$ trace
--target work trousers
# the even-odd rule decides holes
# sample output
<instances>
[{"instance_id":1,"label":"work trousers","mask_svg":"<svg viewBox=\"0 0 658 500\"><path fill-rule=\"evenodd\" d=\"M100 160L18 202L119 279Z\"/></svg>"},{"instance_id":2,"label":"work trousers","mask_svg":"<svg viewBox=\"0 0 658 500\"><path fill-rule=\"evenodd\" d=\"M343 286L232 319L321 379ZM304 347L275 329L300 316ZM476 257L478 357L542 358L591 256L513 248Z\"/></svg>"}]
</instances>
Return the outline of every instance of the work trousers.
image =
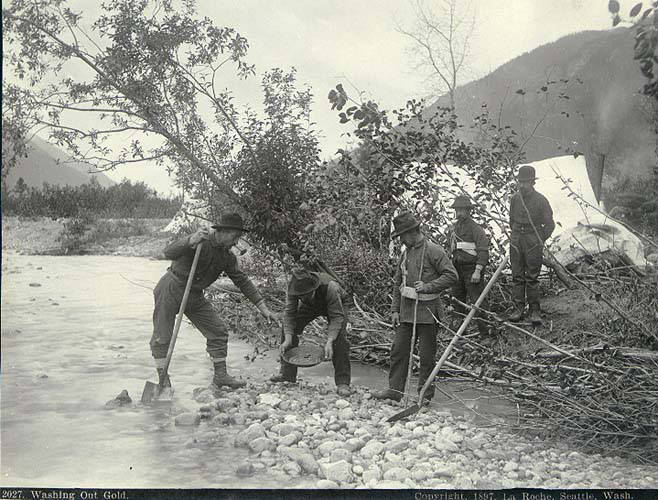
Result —
<instances>
[{"instance_id":1,"label":"work trousers","mask_svg":"<svg viewBox=\"0 0 658 500\"><path fill-rule=\"evenodd\" d=\"M543 242L534 232L519 232L513 231L510 240L510 258L512 271L513 287L512 293L515 306L518 310L523 310L527 301L530 309L539 309L539 303L540 295L538 278L541 270L543 255Z\"/></svg>"},{"instance_id":2,"label":"work trousers","mask_svg":"<svg viewBox=\"0 0 658 500\"><path fill-rule=\"evenodd\" d=\"M185 285L169 271L160 280L154 290L155 305L153 315L154 330L150 343L153 358L161 359L166 357L176 318L184 293ZM226 325L217 312L204 296L202 290L191 290L189 295L184 314L203 335L206 339L206 350L214 362L225 361L227 354L228 330Z\"/></svg>"},{"instance_id":3,"label":"work trousers","mask_svg":"<svg viewBox=\"0 0 658 500\"><path fill-rule=\"evenodd\" d=\"M477 301L485 286L484 270L482 270L480 282L476 283L471 283L471 277L475 269L476 264L458 263L453 263L458 274L459 282L453 286L452 291L454 297L462 302L473 304ZM481 334L487 333L487 326L485 322L478 319L476 320L478 329ZM454 307L456 311L465 315L469 313L469 309L457 304ZM486 308L486 299L479 307ZM483 315L478 312L474 318L479 318ZM462 320L465 318L459 318Z\"/></svg>"},{"instance_id":4,"label":"work trousers","mask_svg":"<svg viewBox=\"0 0 658 500\"><path fill-rule=\"evenodd\" d=\"M401 323L397 329L390 356L389 388L401 394L404 392L408 369L413 327L413 323ZM417 324L416 331L420 361L418 388L418 393L435 366L436 346L436 339L438 331L438 326L435 322L431 324ZM431 399L434 394L434 384L431 384L425 394L424 398Z\"/></svg>"},{"instance_id":5,"label":"work trousers","mask_svg":"<svg viewBox=\"0 0 658 500\"><path fill-rule=\"evenodd\" d=\"M343 323L340 332L333 344L333 357L332 361L334 368L334 377L336 385L350 385L351 379L351 367L349 358L350 346L347 336L346 325L347 327L347 316L344 316ZM321 315L317 312L304 306L299 306L295 316L295 320L291 348L299 346L299 337L303 332L304 328L312 321ZM282 358L280 368L280 374L285 378L289 380L296 380L297 372L298 367L285 362ZM282 327L281 334L281 343L286 338Z\"/></svg>"}]
</instances>

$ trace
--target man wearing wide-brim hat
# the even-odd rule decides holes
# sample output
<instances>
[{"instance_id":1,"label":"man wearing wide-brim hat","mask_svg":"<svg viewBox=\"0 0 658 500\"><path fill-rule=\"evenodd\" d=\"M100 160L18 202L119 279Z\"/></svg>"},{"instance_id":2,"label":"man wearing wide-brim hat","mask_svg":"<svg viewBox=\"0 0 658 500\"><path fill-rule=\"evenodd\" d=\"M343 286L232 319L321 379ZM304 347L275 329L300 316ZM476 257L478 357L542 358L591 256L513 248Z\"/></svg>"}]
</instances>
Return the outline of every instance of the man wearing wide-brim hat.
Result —
<instances>
[{"instance_id":1,"label":"man wearing wide-brim hat","mask_svg":"<svg viewBox=\"0 0 658 500\"><path fill-rule=\"evenodd\" d=\"M465 195L458 195L451 206L455 211L456 222L452 225L448 233L449 251L451 260L459 276L459 280L452 290L454 297L462 302L475 303L485 287L483 276L489 257L489 238L483 228L472 219L471 211L474 207L469 197ZM477 325L481 336L488 333L488 326L478 317ZM462 306L456 305L455 310L465 315L468 311ZM482 303L480 307L487 308Z\"/></svg>"},{"instance_id":2,"label":"man wearing wide-brim hat","mask_svg":"<svg viewBox=\"0 0 658 500\"><path fill-rule=\"evenodd\" d=\"M523 319L526 301L529 309L529 320L536 325L541 324L540 303L539 276L542 264L544 243L552 234L555 228L552 209L547 199L534 189L536 178L535 169L530 165L524 165L519 168L517 177L518 191L511 197L510 204L510 260L512 269L514 310L509 318L510 322Z\"/></svg>"},{"instance_id":3,"label":"man wearing wide-brim hat","mask_svg":"<svg viewBox=\"0 0 658 500\"><path fill-rule=\"evenodd\" d=\"M235 213L229 213L221 216L219 223L212 225L211 229L203 228L168 245L164 250L165 257L173 261L154 289L155 306L153 316L154 331L150 343L152 353L159 377L163 369L177 313L178 313L194 257L197 245L203 242L186 307L185 314L193 324L206 337L206 349L214 365L213 388L218 389L223 386L233 388L243 387L247 383L228 375L226 366L228 333L227 327L219 314L205 298L203 291L224 272L268 321L277 321L276 315L270 311L258 290L249 278L240 269L236 257L230 250L247 230L240 215Z\"/></svg>"},{"instance_id":4,"label":"man wearing wide-brim hat","mask_svg":"<svg viewBox=\"0 0 658 500\"><path fill-rule=\"evenodd\" d=\"M396 268L391 315L392 323L396 331L390 355L389 388L374 394L375 398L399 401L403 396L406 383L410 353L414 346L411 345L415 320L416 331L419 347L420 366L418 387L419 392L434 367L435 361L438 326L435 318L441 320L444 316L444 308L439 294L457 283L458 275L446 252L438 245L428 240L420 229L420 223L411 212L403 212L394 218L392 238L400 238L404 246ZM432 400L435 385L431 384L425 394L425 399Z\"/></svg>"},{"instance_id":5,"label":"man wearing wide-brim hat","mask_svg":"<svg viewBox=\"0 0 658 500\"><path fill-rule=\"evenodd\" d=\"M334 367L334 376L338 395L346 397L350 395L351 368L349 358L350 345L347 339L347 330L348 316L344 302L348 297L338 282L330 274L298 268L293 270L287 292L280 348L281 356L290 349L299 345L299 338L306 326L317 317L324 316L328 321L326 342L324 348L324 356L326 360L331 359ZM288 363L282 358L279 373L271 378L271 382L285 382L296 383L297 367Z\"/></svg>"}]
</instances>

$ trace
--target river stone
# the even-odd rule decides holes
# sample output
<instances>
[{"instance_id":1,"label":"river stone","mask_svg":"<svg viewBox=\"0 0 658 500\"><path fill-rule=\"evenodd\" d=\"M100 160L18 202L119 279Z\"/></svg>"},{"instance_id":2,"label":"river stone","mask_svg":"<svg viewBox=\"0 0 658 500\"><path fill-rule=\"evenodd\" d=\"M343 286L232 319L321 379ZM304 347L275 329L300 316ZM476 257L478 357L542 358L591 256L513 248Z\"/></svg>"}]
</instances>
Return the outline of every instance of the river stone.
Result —
<instances>
[{"instance_id":1,"label":"river stone","mask_svg":"<svg viewBox=\"0 0 658 500\"><path fill-rule=\"evenodd\" d=\"M198 413L190 412L184 412L177 415L174 420L174 424L177 426L194 426L198 425L200 421L200 417Z\"/></svg>"},{"instance_id":2,"label":"river stone","mask_svg":"<svg viewBox=\"0 0 658 500\"><path fill-rule=\"evenodd\" d=\"M130 405L132 404L132 400L129 395L127 390L123 389L113 400L108 401L105 405L105 409L112 409L124 406Z\"/></svg>"},{"instance_id":3,"label":"river stone","mask_svg":"<svg viewBox=\"0 0 658 500\"><path fill-rule=\"evenodd\" d=\"M354 465L352 468L352 472L357 475L361 476L364 472L364 470L363 466L359 465Z\"/></svg>"},{"instance_id":4,"label":"river stone","mask_svg":"<svg viewBox=\"0 0 658 500\"><path fill-rule=\"evenodd\" d=\"M370 459L379 454L384 450L385 445L378 441L374 441L370 440L360 451L360 454L362 457Z\"/></svg>"},{"instance_id":5,"label":"river stone","mask_svg":"<svg viewBox=\"0 0 658 500\"><path fill-rule=\"evenodd\" d=\"M405 450L409 447L409 443L407 440L399 439L394 439L385 445L386 450L396 454L401 452Z\"/></svg>"},{"instance_id":6,"label":"river stone","mask_svg":"<svg viewBox=\"0 0 658 500\"><path fill-rule=\"evenodd\" d=\"M268 405L272 407L276 407L282 400L280 396L276 394L272 393L259 394L259 403Z\"/></svg>"},{"instance_id":7,"label":"river stone","mask_svg":"<svg viewBox=\"0 0 658 500\"><path fill-rule=\"evenodd\" d=\"M301 474L302 470L301 466L295 462L287 462L283 467L285 472L289 475L294 476L298 476Z\"/></svg>"},{"instance_id":8,"label":"river stone","mask_svg":"<svg viewBox=\"0 0 658 500\"><path fill-rule=\"evenodd\" d=\"M519 464L515 462L511 461L506 463L503 469L503 471L507 473L507 472L516 471L518 468Z\"/></svg>"},{"instance_id":9,"label":"river stone","mask_svg":"<svg viewBox=\"0 0 658 500\"><path fill-rule=\"evenodd\" d=\"M199 403L209 403L211 402L215 399L211 390L207 388L202 388L202 390L198 392L193 397L194 400Z\"/></svg>"},{"instance_id":10,"label":"river stone","mask_svg":"<svg viewBox=\"0 0 658 500\"><path fill-rule=\"evenodd\" d=\"M363 472L362 477L364 484L369 484L372 480L376 481L380 480L382 476L382 472L379 466L375 464L376 465L371 465L368 469Z\"/></svg>"},{"instance_id":11,"label":"river stone","mask_svg":"<svg viewBox=\"0 0 658 500\"><path fill-rule=\"evenodd\" d=\"M338 417L343 420L349 420L353 418L354 418L354 412L350 407L342 409L338 411Z\"/></svg>"},{"instance_id":12,"label":"river stone","mask_svg":"<svg viewBox=\"0 0 658 500\"><path fill-rule=\"evenodd\" d=\"M338 399L335 403L335 407L339 408L340 409L346 408L350 406L350 403L347 401L343 399Z\"/></svg>"},{"instance_id":13,"label":"river stone","mask_svg":"<svg viewBox=\"0 0 658 500\"><path fill-rule=\"evenodd\" d=\"M378 489L405 489L409 487L404 483L399 481L389 480L384 480L378 482L372 487Z\"/></svg>"},{"instance_id":14,"label":"river stone","mask_svg":"<svg viewBox=\"0 0 658 500\"><path fill-rule=\"evenodd\" d=\"M301 433L297 432L293 432L293 433L288 434L281 438L279 442L282 445L286 446L290 446L297 443L301 440L302 436Z\"/></svg>"},{"instance_id":15,"label":"river stone","mask_svg":"<svg viewBox=\"0 0 658 500\"><path fill-rule=\"evenodd\" d=\"M420 454L427 457L431 456L435 454L435 451L429 443L425 442L421 442L416 448L416 451Z\"/></svg>"},{"instance_id":16,"label":"river stone","mask_svg":"<svg viewBox=\"0 0 658 500\"><path fill-rule=\"evenodd\" d=\"M229 416L229 422L235 425L244 425L246 422L246 418L244 414L243 414L237 413L239 414L234 414Z\"/></svg>"},{"instance_id":17,"label":"river stone","mask_svg":"<svg viewBox=\"0 0 658 500\"><path fill-rule=\"evenodd\" d=\"M342 448L337 448L332 450L330 456L330 460L333 464L333 462L338 462L342 460L350 462L351 460L352 453L346 449Z\"/></svg>"},{"instance_id":18,"label":"river stone","mask_svg":"<svg viewBox=\"0 0 658 500\"><path fill-rule=\"evenodd\" d=\"M324 464L320 466L325 478L331 481L342 482L349 482L353 480L353 477L350 464L344 460L332 463Z\"/></svg>"},{"instance_id":19,"label":"river stone","mask_svg":"<svg viewBox=\"0 0 658 500\"><path fill-rule=\"evenodd\" d=\"M252 463L246 461L241 463L237 466L236 471L237 475L242 476L248 476L254 473L255 469Z\"/></svg>"},{"instance_id":20,"label":"river stone","mask_svg":"<svg viewBox=\"0 0 658 500\"><path fill-rule=\"evenodd\" d=\"M266 433L265 429L261 423L253 423L242 432L248 442L252 441L257 438L264 437Z\"/></svg>"},{"instance_id":21,"label":"river stone","mask_svg":"<svg viewBox=\"0 0 658 500\"><path fill-rule=\"evenodd\" d=\"M329 480L325 479L321 479L323 480L319 480L316 484L316 487L320 489L335 489L339 487L339 486L336 482Z\"/></svg>"},{"instance_id":22,"label":"river stone","mask_svg":"<svg viewBox=\"0 0 658 500\"><path fill-rule=\"evenodd\" d=\"M199 408L199 415L201 419L209 419L213 417L214 412L214 408L208 405L204 405Z\"/></svg>"},{"instance_id":23,"label":"river stone","mask_svg":"<svg viewBox=\"0 0 658 500\"><path fill-rule=\"evenodd\" d=\"M437 436L434 441L434 445L437 450L447 452L455 452L459 450L458 446L454 442L445 439L441 436Z\"/></svg>"},{"instance_id":24,"label":"river stone","mask_svg":"<svg viewBox=\"0 0 658 500\"><path fill-rule=\"evenodd\" d=\"M287 400L283 400L277 405L272 405L278 408L279 410L284 411L293 410L291 402Z\"/></svg>"},{"instance_id":25,"label":"river stone","mask_svg":"<svg viewBox=\"0 0 658 500\"><path fill-rule=\"evenodd\" d=\"M428 470L424 469L416 469L411 471L411 478L418 482L422 482L430 477L430 473Z\"/></svg>"},{"instance_id":26,"label":"river stone","mask_svg":"<svg viewBox=\"0 0 658 500\"><path fill-rule=\"evenodd\" d=\"M357 437L355 438L351 438L347 440L345 444L345 448L351 452L354 452L359 450L364 447L366 443L363 439Z\"/></svg>"},{"instance_id":27,"label":"river stone","mask_svg":"<svg viewBox=\"0 0 658 500\"><path fill-rule=\"evenodd\" d=\"M409 471L402 467L397 466L389 469L383 475L384 480L399 481L404 481L409 475Z\"/></svg>"},{"instance_id":28,"label":"river stone","mask_svg":"<svg viewBox=\"0 0 658 500\"><path fill-rule=\"evenodd\" d=\"M296 448L286 447L281 447L280 453L284 456L294 461L300 465L305 472L315 474L319 466L317 462L311 453Z\"/></svg>"},{"instance_id":29,"label":"river stone","mask_svg":"<svg viewBox=\"0 0 658 500\"><path fill-rule=\"evenodd\" d=\"M266 450L273 449L274 445L273 441L265 437L259 437L249 442L248 447L255 453L259 453Z\"/></svg>"},{"instance_id":30,"label":"river stone","mask_svg":"<svg viewBox=\"0 0 658 500\"><path fill-rule=\"evenodd\" d=\"M317 448L318 451L321 456L326 456L330 455L331 452L338 447L339 447L340 443L339 442L334 440L330 440L323 443Z\"/></svg>"},{"instance_id":31,"label":"river stone","mask_svg":"<svg viewBox=\"0 0 658 500\"><path fill-rule=\"evenodd\" d=\"M288 423L280 423L282 424L277 424L273 426L272 426L270 430L280 436L285 436L291 433L295 430L295 428L292 424Z\"/></svg>"},{"instance_id":32,"label":"river stone","mask_svg":"<svg viewBox=\"0 0 658 500\"><path fill-rule=\"evenodd\" d=\"M426 482L424 486L428 488L435 489L453 489L454 487L452 484L442 479L434 478L435 479L430 479Z\"/></svg>"},{"instance_id":33,"label":"river stone","mask_svg":"<svg viewBox=\"0 0 658 500\"><path fill-rule=\"evenodd\" d=\"M220 398L216 400L215 401L215 408L220 411L226 411L235 407L234 402L227 398Z\"/></svg>"}]
</instances>

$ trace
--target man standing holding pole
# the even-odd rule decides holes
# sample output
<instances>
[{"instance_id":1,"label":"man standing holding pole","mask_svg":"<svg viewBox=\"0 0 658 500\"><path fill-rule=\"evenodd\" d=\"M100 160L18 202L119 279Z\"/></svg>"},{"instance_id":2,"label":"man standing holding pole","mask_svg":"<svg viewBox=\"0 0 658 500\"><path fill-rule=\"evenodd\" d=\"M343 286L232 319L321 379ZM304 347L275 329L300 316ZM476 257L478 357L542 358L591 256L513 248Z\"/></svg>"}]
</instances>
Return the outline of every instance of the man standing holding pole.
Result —
<instances>
[{"instance_id":1,"label":"man standing holding pole","mask_svg":"<svg viewBox=\"0 0 658 500\"><path fill-rule=\"evenodd\" d=\"M461 302L475 303L484 288L485 282L483 278L484 271L489 259L489 238L482 227L473 221L470 214L473 206L468 196L461 195L456 197L452 207L455 211L456 221L449 232L450 256L459 276L459 281L453 288L453 296ZM477 324L480 334L484 335L488 333L487 325L482 321L478 319ZM465 316L468 312L462 305L456 305L455 310Z\"/></svg>"},{"instance_id":2,"label":"man standing holding pole","mask_svg":"<svg viewBox=\"0 0 658 500\"><path fill-rule=\"evenodd\" d=\"M203 290L214 282L224 272L268 321L273 320L278 322L276 315L269 310L258 290L249 278L239 269L237 258L230 250L247 230L239 214L224 214L219 223L212 226L212 230L203 228L168 245L164 251L165 257L173 261L154 289L155 305L153 315L154 329L150 345L158 375L162 375L176 317L183 297L185 286L189 276L197 245L203 242L186 307L184 313L206 338L206 349L212 360L214 367L213 387L217 389L223 386L234 388L244 387L246 383L229 375L226 367L228 328L217 312L204 296ZM164 387L171 385L167 379Z\"/></svg>"},{"instance_id":3,"label":"man standing holding pole","mask_svg":"<svg viewBox=\"0 0 658 500\"><path fill-rule=\"evenodd\" d=\"M391 309L393 326L396 332L390 356L389 388L374 394L376 399L389 399L398 401L402 399L409 374L410 360L413 349L412 343L416 333L419 340L420 371L418 390L422 387L434 365L436 352L436 339L438 328L435 318L442 318L444 314L443 306L439 293L456 284L458 280L457 272L442 248L426 238L419 228L420 224L410 212L404 212L393 219L394 231L391 238L401 237L404 247L396 271L392 305ZM433 385L425 394L426 399L431 400L433 396Z\"/></svg>"},{"instance_id":4,"label":"man standing holding pole","mask_svg":"<svg viewBox=\"0 0 658 500\"><path fill-rule=\"evenodd\" d=\"M534 167L527 165L519 167L517 179L519 190L512 197L510 203L510 226L511 230L510 245L510 257L513 281L513 289L514 311L509 317L509 321L519 321L523 318L526 301L528 305L530 322L534 325L541 325L540 304L539 276L542 264L544 243L551 235L555 228L552 209L548 200L534 189L536 177Z\"/></svg>"}]
</instances>

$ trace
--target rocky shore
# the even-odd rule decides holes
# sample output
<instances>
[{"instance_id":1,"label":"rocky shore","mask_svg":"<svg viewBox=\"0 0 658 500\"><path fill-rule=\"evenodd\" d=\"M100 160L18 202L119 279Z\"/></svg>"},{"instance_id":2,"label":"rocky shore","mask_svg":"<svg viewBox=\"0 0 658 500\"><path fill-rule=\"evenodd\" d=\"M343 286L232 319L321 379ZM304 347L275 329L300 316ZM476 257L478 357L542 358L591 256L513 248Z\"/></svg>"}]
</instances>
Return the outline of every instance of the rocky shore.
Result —
<instances>
[{"instance_id":1,"label":"rocky shore","mask_svg":"<svg viewBox=\"0 0 658 500\"><path fill-rule=\"evenodd\" d=\"M266 471L281 476L281 481L306 478L317 488L438 488L442 489L559 488L658 488L658 468L634 464L614 456L589 455L493 427L478 427L471 421L446 411L427 409L403 421L388 424L385 419L402 409L401 403L375 401L367 388L357 387L349 398L339 398L330 387L323 385L284 385L265 383L215 395L207 388L194 389L194 399L201 406L195 411L186 411L173 417L175 426L196 426L195 435L187 445L231 439L234 446L248 449L251 457L235 465L236 473L247 477Z\"/></svg>"}]
</instances>

